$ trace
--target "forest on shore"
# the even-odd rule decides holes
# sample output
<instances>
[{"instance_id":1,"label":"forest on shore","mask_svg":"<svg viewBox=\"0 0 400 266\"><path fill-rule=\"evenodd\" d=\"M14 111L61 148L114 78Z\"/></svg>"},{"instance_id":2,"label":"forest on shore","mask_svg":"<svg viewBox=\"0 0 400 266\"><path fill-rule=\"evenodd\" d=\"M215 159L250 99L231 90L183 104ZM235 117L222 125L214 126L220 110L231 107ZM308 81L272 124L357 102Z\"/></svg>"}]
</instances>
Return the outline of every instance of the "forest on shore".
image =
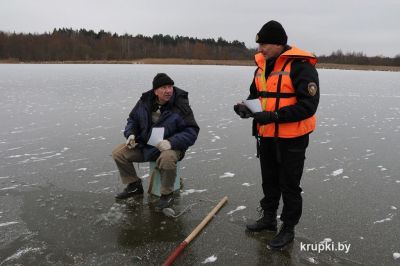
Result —
<instances>
[{"instance_id":1,"label":"forest on shore","mask_svg":"<svg viewBox=\"0 0 400 266\"><path fill-rule=\"evenodd\" d=\"M178 59L209 60L252 60L256 49L247 48L244 43L236 40L231 42L222 38L214 39L201 39L189 37L164 35L160 34L151 37L142 35L133 36L128 34L120 35L102 30L98 32L84 29L76 30L65 28L60 28L48 33L37 34L25 33L12 33L0 31L0 62L87 62L100 61L104 62L133 61L152 58L157 59L173 58ZM317 55L319 63L334 64L384 66L400 66L400 54L393 58L381 56L368 57L363 52L344 52L337 50L328 55Z\"/></svg>"}]
</instances>

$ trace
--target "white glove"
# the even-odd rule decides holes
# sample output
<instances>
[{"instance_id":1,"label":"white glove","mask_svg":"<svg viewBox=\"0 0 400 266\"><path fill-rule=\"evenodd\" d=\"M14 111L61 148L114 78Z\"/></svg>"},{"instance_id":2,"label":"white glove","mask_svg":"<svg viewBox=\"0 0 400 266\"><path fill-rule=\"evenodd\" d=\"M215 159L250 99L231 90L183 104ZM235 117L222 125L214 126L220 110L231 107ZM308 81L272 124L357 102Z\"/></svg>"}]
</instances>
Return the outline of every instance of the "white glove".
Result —
<instances>
[{"instance_id":1,"label":"white glove","mask_svg":"<svg viewBox=\"0 0 400 266\"><path fill-rule=\"evenodd\" d=\"M167 140L163 140L159 142L156 146L161 152L166 150L170 150L171 149L171 145L169 141Z\"/></svg>"},{"instance_id":2,"label":"white glove","mask_svg":"<svg viewBox=\"0 0 400 266\"><path fill-rule=\"evenodd\" d=\"M132 133L128 138L126 142L127 147L130 149L134 148L138 143L135 142L135 137Z\"/></svg>"}]
</instances>

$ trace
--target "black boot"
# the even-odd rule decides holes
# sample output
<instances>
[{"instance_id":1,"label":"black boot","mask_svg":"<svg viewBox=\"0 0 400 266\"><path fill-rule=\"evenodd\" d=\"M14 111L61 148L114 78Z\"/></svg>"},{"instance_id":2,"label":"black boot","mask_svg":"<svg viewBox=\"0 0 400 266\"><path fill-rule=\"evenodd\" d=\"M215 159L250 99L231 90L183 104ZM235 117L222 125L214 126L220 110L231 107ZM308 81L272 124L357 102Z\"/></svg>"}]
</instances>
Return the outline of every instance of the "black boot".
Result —
<instances>
[{"instance_id":1,"label":"black boot","mask_svg":"<svg viewBox=\"0 0 400 266\"><path fill-rule=\"evenodd\" d=\"M262 215L260 219L259 219L255 222L251 224L247 224L246 227L249 231L256 232L258 232L264 230L276 232L277 231L277 227L276 212L270 212L262 211Z\"/></svg>"},{"instance_id":2,"label":"black boot","mask_svg":"<svg viewBox=\"0 0 400 266\"><path fill-rule=\"evenodd\" d=\"M161 196L158 202L155 207L155 210L160 211L161 211L165 208L166 208L170 207L173 203L173 193L172 193L165 195L161 195Z\"/></svg>"},{"instance_id":3,"label":"black boot","mask_svg":"<svg viewBox=\"0 0 400 266\"><path fill-rule=\"evenodd\" d=\"M294 226L292 225L283 224L279 232L272 240L267 243L267 247L270 249L277 250L283 249L285 247L289 244L293 242L295 234L294 231Z\"/></svg>"},{"instance_id":4,"label":"black boot","mask_svg":"<svg viewBox=\"0 0 400 266\"><path fill-rule=\"evenodd\" d=\"M124 199L135 196L136 195L140 195L144 192L141 180L138 180L138 181L128 184L126 188L120 193L115 196L115 198L119 200Z\"/></svg>"}]
</instances>

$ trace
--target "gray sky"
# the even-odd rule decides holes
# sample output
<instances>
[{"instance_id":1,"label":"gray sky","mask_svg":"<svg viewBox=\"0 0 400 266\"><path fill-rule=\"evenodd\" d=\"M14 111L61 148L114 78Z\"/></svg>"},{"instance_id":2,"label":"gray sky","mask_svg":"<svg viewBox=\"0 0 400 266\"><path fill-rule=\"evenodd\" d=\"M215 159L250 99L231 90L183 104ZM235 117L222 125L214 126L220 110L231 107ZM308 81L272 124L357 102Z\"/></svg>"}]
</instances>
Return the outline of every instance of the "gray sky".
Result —
<instances>
[{"instance_id":1,"label":"gray sky","mask_svg":"<svg viewBox=\"0 0 400 266\"><path fill-rule=\"evenodd\" d=\"M0 0L0 31L41 33L63 27L78 29L83 28L98 31L102 29L120 34L128 33L134 35L141 34L149 36L160 34L178 35L201 38L216 38L221 37L229 41L237 40L245 43L247 47L256 48L255 36L263 24L272 19L281 22L289 37L288 43L320 55L327 55L340 49L344 52L363 52L369 56L381 55L393 57L400 54L400 0L287 0L283 1L251 0L236 1L232 0L95 0Z\"/></svg>"}]
</instances>

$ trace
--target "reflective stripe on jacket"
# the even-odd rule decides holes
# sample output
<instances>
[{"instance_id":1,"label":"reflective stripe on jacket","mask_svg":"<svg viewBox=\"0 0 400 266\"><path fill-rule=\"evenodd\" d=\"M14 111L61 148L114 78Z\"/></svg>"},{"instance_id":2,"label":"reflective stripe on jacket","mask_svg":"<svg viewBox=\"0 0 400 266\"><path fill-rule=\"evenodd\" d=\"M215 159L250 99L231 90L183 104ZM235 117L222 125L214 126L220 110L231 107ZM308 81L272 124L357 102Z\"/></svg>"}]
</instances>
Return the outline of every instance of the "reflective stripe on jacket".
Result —
<instances>
[{"instance_id":1,"label":"reflective stripe on jacket","mask_svg":"<svg viewBox=\"0 0 400 266\"><path fill-rule=\"evenodd\" d=\"M293 46L291 49L281 54L276 60L273 70L267 78L265 77L266 61L262 53L257 53L255 56L255 60L259 68L258 69L255 76L255 82L263 110L266 111L276 111L285 106L294 105L297 101L295 91L290 77L291 65L294 59L298 59L307 60L310 64L315 65L317 61L316 57L310 53L299 49ZM271 123L264 125L257 124L258 136L264 137L295 138L311 132L315 129L316 121L315 115L314 115L306 119L297 122L281 123Z\"/></svg>"}]
</instances>

